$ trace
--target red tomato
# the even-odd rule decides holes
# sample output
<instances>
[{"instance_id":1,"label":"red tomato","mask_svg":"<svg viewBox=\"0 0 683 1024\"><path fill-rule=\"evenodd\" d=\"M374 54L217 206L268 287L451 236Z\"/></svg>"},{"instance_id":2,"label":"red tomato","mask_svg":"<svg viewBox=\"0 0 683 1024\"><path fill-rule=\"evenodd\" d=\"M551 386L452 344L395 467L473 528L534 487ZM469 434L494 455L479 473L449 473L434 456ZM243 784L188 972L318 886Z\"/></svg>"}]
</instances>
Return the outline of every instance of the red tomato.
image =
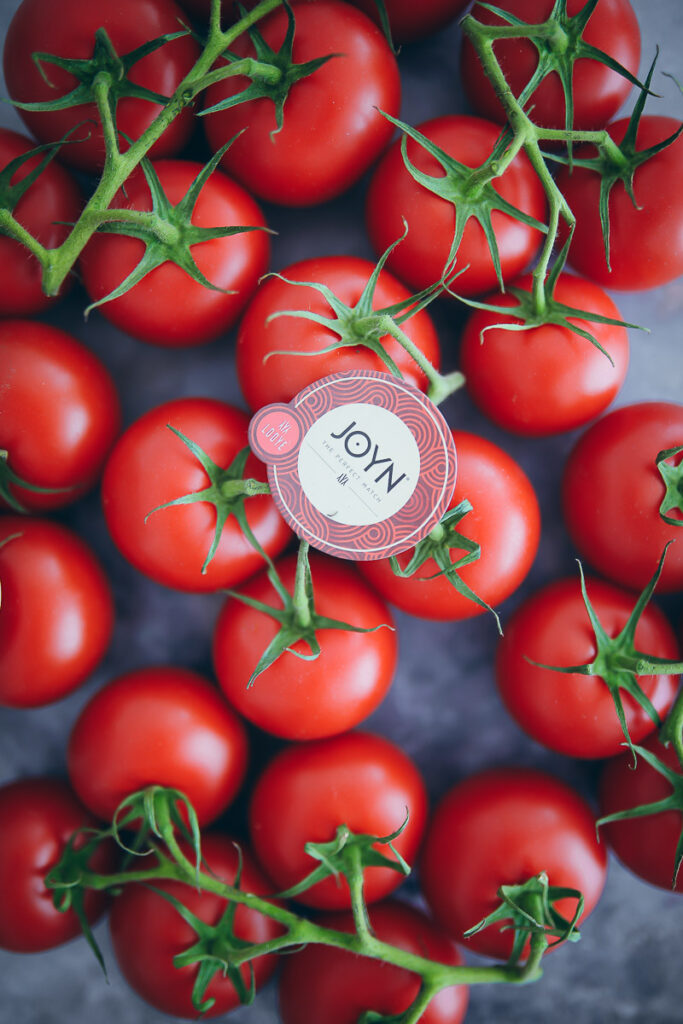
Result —
<instances>
[{"instance_id":1,"label":"red tomato","mask_svg":"<svg viewBox=\"0 0 683 1024\"><path fill-rule=\"evenodd\" d=\"M574 129L586 131L602 129L621 106L632 88L628 80L597 61L581 59L575 63L573 75ZM640 57L640 33L636 16L629 0L600 0L582 36L587 44L604 51L633 74L637 76ZM463 44L461 67L465 93L476 112L502 124L507 119L471 43L465 38ZM494 51L513 94L518 96L531 78L538 64L538 51L531 41L522 39L496 41ZM552 72L536 90L526 106L534 123L547 128L564 129L566 124L564 95L559 76ZM539 24L549 17L555 0L502 0L494 5L531 24ZM502 25L506 22L490 11L475 3L471 13L480 23ZM567 0L567 14L576 15L585 5L585 0Z\"/></svg>"},{"instance_id":2,"label":"red tomato","mask_svg":"<svg viewBox=\"0 0 683 1024\"><path fill-rule=\"evenodd\" d=\"M13 320L0 323L0 448L8 452L8 466L24 481L42 487L70 489L61 493L42 494L14 486L11 491L24 507L34 510L59 507L73 502L94 484L119 429L120 415L118 396L108 371L92 353L68 334L49 325L36 322Z\"/></svg>"},{"instance_id":3,"label":"red tomato","mask_svg":"<svg viewBox=\"0 0 683 1024\"><path fill-rule=\"evenodd\" d=\"M357 732L325 740L288 747L271 761L256 784L250 805L249 824L252 846L261 863L280 891L295 885L319 864L303 851L306 841L325 842L333 839L339 825L346 824L353 832L381 836L389 835L401 826L408 812L409 819L402 833L392 844L409 864L415 859L426 821L427 799L423 781L413 762L397 747L381 737L369 733ZM347 882L328 877L296 898L307 905L327 909L344 909L351 906ZM369 904L391 893L401 882L402 874L390 868L370 867L364 871L364 893ZM383 845L380 850L391 858L389 846Z\"/></svg>"},{"instance_id":4,"label":"red tomato","mask_svg":"<svg viewBox=\"0 0 683 1024\"><path fill-rule=\"evenodd\" d=\"M192 256L203 275L220 290L213 290L192 279L180 266L168 261L156 268L126 293L99 308L103 315L122 330L141 340L166 347L197 345L212 340L234 324L268 265L269 243L265 231L257 230L202 242L192 247ZM82 254L80 264L85 288L92 301L99 301L119 286L138 264L144 253L144 242L129 236L102 233L93 237ZM243 188L216 170L203 186L192 215L192 224L199 227L264 225L263 213ZM174 205L180 202L201 170L202 164L188 161L160 161L154 167L168 200ZM149 187L141 171L136 171L126 184L126 197L119 193L113 203L114 207L150 211L152 207Z\"/></svg>"},{"instance_id":5,"label":"red tomato","mask_svg":"<svg viewBox=\"0 0 683 1024\"><path fill-rule=\"evenodd\" d=\"M581 426L604 411L619 391L625 378L629 360L629 343L626 328L592 322L587 319L571 318L571 322L593 335L612 358L614 365L592 344L566 327L548 323L520 332L494 328L495 324L523 322L515 317L475 310L468 319L463 335L460 366L465 375L467 388L474 401L489 418L505 429L527 436L545 436ZM620 319L619 311L606 293L588 281L569 275L561 275L554 293L558 302L607 317ZM485 301L504 306L513 305L516 300L508 293L490 296ZM527 276L514 283L515 287L531 292L531 277Z\"/></svg>"},{"instance_id":6,"label":"red tomato","mask_svg":"<svg viewBox=\"0 0 683 1024\"><path fill-rule=\"evenodd\" d=\"M676 850L683 826L683 816L680 811L672 810L643 817L618 821L601 826L600 831L623 864L645 881L670 891L672 887ZM600 812L602 816L663 800L671 795L672 786L663 776L648 764L641 755L634 770L630 751L606 763L600 782ZM643 745L669 768L680 773L681 769L673 746L666 748L653 735ZM683 892L683 871L679 871L675 892Z\"/></svg>"},{"instance_id":7,"label":"red tomato","mask_svg":"<svg viewBox=\"0 0 683 1024\"><path fill-rule=\"evenodd\" d=\"M71 531L53 522L4 514L0 519L0 542L14 534L19 535L0 548L0 583L2 587L2 603L0 607L0 705L15 707L33 707L47 704L62 698L84 682L102 660L110 641L113 619L112 597L107 579L90 549Z\"/></svg>"},{"instance_id":8,"label":"red tomato","mask_svg":"<svg viewBox=\"0 0 683 1024\"><path fill-rule=\"evenodd\" d=\"M397 634L389 627L366 633L323 629L316 634L323 652L315 661L304 660L287 651L248 688L248 683L258 661L280 627L274 619L234 599L228 599L218 619L213 646L215 671L220 685L231 704L252 723L271 733L292 740L318 739L348 730L361 722L378 706L391 684L397 659ZM394 624L388 608L351 566L315 554L310 558L316 613L366 628ZM282 605L264 571L243 589L244 594L276 608ZM276 566L287 589L293 591L297 559L292 555ZM298 640L293 649L308 654L307 644Z\"/></svg>"},{"instance_id":9,"label":"red tomato","mask_svg":"<svg viewBox=\"0 0 683 1024\"><path fill-rule=\"evenodd\" d=\"M434 812L421 860L422 889L438 923L460 942L464 932L493 911L501 903L496 894L501 884L520 884L545 870L551 886L579 889L586 899L582 920L592 911L603 889L606 872L606 851L597 841L593 814L584 800L562 782L540 772L524 768L493 769L468 778L449 791ZM466 940L470 950L505 960L512 950L513 933L490 926ZM557 911L571 918L576 908L575 899L558 900Z\"/></svg>"},{"instance_id":10,"label":"red tomato","mask_svg":"<svg viewBox=\"0 0 683 1024\"><path fill-rule=\"evenodd\" d=\"M388 16L393 43L409 42L432 34L443 28L465 9L469 0L430 0L426 3L417 4L412 0L384 0ZM379 23L378 9L375 0L349 0L376 22Z\"/></svg>"},{"instance_id":11,"label":"red tomato","mask_svg":"<svg viewBox=\"0 0 683 1024\"><path fill-rule=\"evenodd\" d=\"M102 486L104 514L113 539L126 558L142 572L166 586L188 591L212 591L236 585L263 567L263 559L245 537L233 516L226 521L218 548L204 575L200 572L215 536L216 508L205 501L163 509L144 519L153 509L185 494L201 491L209 485L208 475L188 448L166 425L174 426L203 449L220 467L227 468L247 443L248 417L242 412L216 399L177 399L154 408L135 421L119 439L106 466ZM272 557L281 552L291 534L268 494L246 498L247 520L257 539ZM246 475L264 482L267 474L264 465L251 455L246 463Z\"/></svg>"},{"instance_id":12,"label":"red tomato","mask_svg":"<svg viewBox=\"0 0 683 1024\"><path fill-rule=\"evenodd\" d=\"M118 55L123 56L149 41L167 33L179 32L184 14L172 0L121 0L114 4L91 3L87 0L23 0L15 14L7 33L4 50L4 70L11 99L22 102L49 102L67 94L79 84L73 75L51 63L42 64L42 70L32 59L33 52L43 52L71 59L88 59L93 55L95 31L101 27L105 29ZM42 142L58 141L82 122L87 122L69 137L81 140L63 147L60 158L83 171L96 172L102 167L105 153L99 116L95 104L84 104L60 111L40 112L19 110L20 115L33 134ZM200 55L198 47L192 36L188 35L163 46L132 66L129 77L134 84L170 97ZM124 97L117 104L116 123L120 132L136 141L162 110L162 106L144 99ZM187 108L179 114L150 151L155 158L175 154L185 145L192 131L193 113Z\"/></svg>"},{"instance_id":13,"label":"red tomato","mask_svg":"<svg viewBox=\"0 0 683 1024\"><path fill-rule=\"evenodd\" d=\"M65 783L48 778L31 778L14 782L0 788L0 906L0 947L17 952L37 952L59 945L80 934L80 924L74 911L59 912L54 906L52 893L44 884L45 875L58 863L69 839L76 830L83 826L93 827L96 823L77 801ZM88 919L92 924L105 909L106 895L89 889L84 895L84 908ZM94 871L107 872L113 868L112 848L101 844L91 858L90 865Z\"/></svg>"},{"instance_id":14,"label":"red tomato","mask_svg":"<svg viewBox=\"0 0 683 1024\"><path fill-rule=\"evenodd\" d=\"M571 174L563 166L555 179L577 219L568 261L583 275L608 288L631 290L648 289L676 280L683 274L683 194L678 186L683 170L683 137L679 137L676 142L639 166L635 171L633 189L637 206L633 205L622 182L616 182L609 195L610 253L611 272L606 263L599 212L600 177L590 169L575 166ZM642 116L637 135L638 150L644 150L664 140L680 127L680 122L672 118L656 116ZM609 135L618 142L622 142L629 120L623 119L608 126ZM594 155L593 147L575 147L575 157L580 158ZM567 231L562 223L560 241L565 242Z\"/></svg>"},{"instance_id":15,"label":"red tomato","mask_svg":"<svg viewBox=\"0 0 683 1024\"><path fill-rule=\"evenodd\" d=\"M293 84L285 104L282 131L270 136L276 127L274 102L265 97L204 117L208 142L214 152L245 127L250 130L233 144L222 159L223 166L256 195L279 204L299 206L323 202L343 192L363 174L386 145L394 129L378 110L397 116L400 102L400 82L396 61L380 30L364 15L340 0L318 0L314 3L294 4L296 27L293 48L294 63L304 63L329 54L336 54L311 75ZM287 12L281 6L257 25L268 45L278 50L284 39L288 23ZM236 76L210 87L205 94L206 109L246 88L249 81ZM253 45L243 36L231 49L238 56L255 55Z\"/></svg>"},{"instance_id":16,"label":"red tomato","mask_svg":"<svg viewBox=\"0 0 683 1024\"><path fill-rule=\"evenodd\" d=\"M458 460L456 485L450 508L464 499L470 500L474 509L464 517L458 530L481 546L481 558L459 570L462 580L493 608L505 600L522 582L532 565L540 537L540 516L537 499L528 478L513 459L490 441L462 431L453 431ZM481 614L486 610L460 594L443 575L431 580L425 579L439 572L436 562L429 560L411 577L401 578L393 573L389 560L358 563L361 571L386 600L410 614L430 619L461 620ZM404 567L413 555L411 551L399 556L399 563ZM452 549L452 560L457 560L464 552Z\"/></svg>"},{"instance_id":17,"label":"red tomato","mask_svg":"<svg viewBox=\"0 0 683 1024\"><path fill-rule=\"evenodd\" d=\"M378 255L403 234L405 220L408 224L408 235L390 255L387 266L402 280L415 289L422 289L441 279L454 234L455 212L452 204L429 191L412 178L402 159L400 140L396 140L384 155L372 177L366 201L366 222L371 241ZM461 115L448 115L418 125L418 130L452 157L469 167L478 167L490 156L500 131L498 126L480 119ZM496 287L497 278L482 226L471 220L466 227L457 255L456 270L467 268L453 283L454 291L464 295L478 294ZM507 281L519 274L531 260L541 240L539 232L504 213L493 212L492 222L498 244L503 279ZM546 202L542 186L525 155L519 154L502 177L494 182L494 188L513 206L541 221L545 217ZM441 176L444 170L437 160L411 139L407 139L408 158L421 172Z\"/></svg>"},{"instance_id":18,"label":"red tomato","mask_svg":"<svg viewBox=\"0 0 683 1024\"><path fill-rule=\"evenodd\" d=\"M174 967L173 958L189 949L197 940L196 932L164 897L147 886L132 884L126 887L113 903L110 920L113 947L119 965L127 981L140 996L163 1013L195 1019L198 1015L192 1004L192 988L198 972L198 965ZM195 887L178 882L162 880L154 883L156 889L175 897L203 922L217 925L228 905L215 893L198 891ZM234 841L227 836L207 834L202 838L203 870L229 885L234 883L238 866L238 854ZM236 936L251 943L263 943L280 934L282 928L272 920L248 907L240 906L236 909L234 926ZM239 998L231 980L219 970L207 988L205 998L215 1000L215 1004L201 1016L212 1017L225 1013L239 1005ZM272 888L254 863L248 852L243 849L240 888L264 896ZM252 960L256 989L260 988L272 973L278 961L274 954ZM242 973L245 985L249 988L249 968L245 963Z\"/></svg>"},{"instance_id":19,"label":"red tomato","mask_svg":"<svg viewBox=\"0 0 683 1024\"><path fill-rule=\"evenodd\" d=\"M541 589L521 606L507 623L497 654L497 682L507 709L524 730L543 745L568 756L593 758L610 757L620 752L624 737L609 690L599 676L568 675L536 667L526 660L557 666L577 665L592 662L597 652L594 635L582 596L578 577L553 583ZM632 594L598 580L588 580L587 588L590 601L608 636L616 637L626 624L635 602ZM659 657L675 660L680 657L675 636L664 615L654 605L649 605L640 620L636 632L635 646L640 651ZM637 676L637 681L663 718L673 702L678 686L678 676ZM620 690L629 734L636 744L656 727L651 718L626 692Z\"/></svg>"},{"instance_id":20,"label":"red tomato","mask_svg":"<svg viewBox=\"0 0 683 1024\"><path fill-rule=\"evenodd\" d=\"M386 365L368 348L361 345L347 347L319 356L289 354L269 356L275 352L316 352L339 340L339 336L324 326L303 318L280 317L268 323L268 317L282 310L304 310L335 318L328 301L314 289L286 283L272 276L259 287L241 322L237 343L237 372L243 394L253 410L274 402L287 402L306 386L330 374L356 369L388 372ZM345 305L354 308L375 266L368 261L353 257L334 256L302 261L284 269L281 275L293 281L312 281L326 285ZM404 323L401 328L437 369L441 366L438 337L429 315L422 310ZM425 391L428 383L424 374L400 344L386 334L381 342L408 382ZM385 270L379 277L372 308L381 309L408 299L411 293Z\"/></svg>"},{"instance_id":21,"label":"red tomato","mask_svg":"<svg viewBox=\"0 0 683 1024\"><path fill-rule=\"evenodd\" d=\"M118 806L127 795L154 784L180 789L193 804L200 824L207 824L223 812L235 795L244 777L247 755L247 738L241 722L227 706L214 687L196 673L173 667L155 667L127 673L112 681L94 695L76 721L69 742L67 756L69 774L75 790L85 805L101 818L110 819Z\"/></svg>"},{"instance_id":22,"label":"red tomato","mask_svg":"<svg viewBox=\"0 0 683 1024\"><path fill-rule=\"evenodd\" d=\"M80 214L82 199L78 185L61 166L53 161L41 173L19 200L13 211L13 216L36 240L49 249L57 248L69 233L68 222L74 222ZM39 313L57 300L44 295L42 288L42 274L39 263L19 242L3 235L0 239L0 316L19 316ZM27 137L0 127L0 171L13 160L34 148L34 143ZM17 185L41 162L40 154L22 165L12 177L10 185ZM60 295L67 291L73 279L68 277Z\"/></svg>"},{"instance_id":23,"label":"red tomato","mask_svg":"<svg viewBox=\"0 0 683 1024\"><path fill-rule=\"evenodd\" d=\"M356 1024L367 1010L391 1017L400 1015L409 1007L419 991L419 978L406 970L330 947L312 944L286 958L280 980L280 1011L284 1024ZM396 901L388 901L371 907L369 915L374 935L381 941L408 952L441 963L460 966L462 960L455 944L420 911ZM421 1024L459 1024L464 1018L468 1000L468 986L455 986L441 990L432 1000L420 1020ZM325 915L318 922L324 926L351 933L355 931L352 915L348 914Z\"/></svg>"},{"instance_id":24,"label":"red tomato","mask_svg":"<svg viewBox=\"0 0 683 1024\"><path fill-rule=\"evenodd\" d=\"M612 580L634 589L643 589L654 572L665 545L670 540L678 540L669 549L658 585L658 593L683 589L683 540L681 528L664 522L658 513L665 494L665 485L654 463L658 452L683 444L683 405L651 402L632 405L615 410L592 426L578 441L566 464L563 481L563 507L568 530L581 555L600 572Z\"/></svg>"}]
</instances>

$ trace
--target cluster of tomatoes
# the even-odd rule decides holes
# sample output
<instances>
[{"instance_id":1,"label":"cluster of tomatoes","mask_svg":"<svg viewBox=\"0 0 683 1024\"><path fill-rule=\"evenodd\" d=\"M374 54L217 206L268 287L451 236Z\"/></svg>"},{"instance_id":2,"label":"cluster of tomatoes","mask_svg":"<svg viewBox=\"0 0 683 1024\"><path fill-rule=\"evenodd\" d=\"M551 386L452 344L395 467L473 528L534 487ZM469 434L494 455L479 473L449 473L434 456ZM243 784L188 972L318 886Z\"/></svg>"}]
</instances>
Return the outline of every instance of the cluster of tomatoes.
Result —
<instances>
[{"instance_id":1,"label":"cluster of tomatoes","mask_svg":"<svg viewBox=\"0 0 683 1024\"><path fill-rule=\"evenodd\" d=\"M305 661L288 652L247 686L280 624L258 607L282 604L236 516L232 470L247 442L248 408L289 400L309 382L349 368L387 369L370 348L351 344L358 316L341 339L319 320L332 317L330 292L350 314L366 288L374 264L339 251L368 244L358 211L365 201L367 236L378 257L398 240L375 284L373 309L405 308L411 295L440 279L454 233L453 206L413 177L439 178L447 164L416 141L390 143L403 96L420 134L458 163L476 167L489 158L503 115L469 44L462 51L463 86L476 116L446 113L427 121L409 92L429 53L446 54L458 36L454 25L432 43L409 44L463 13L463 0L386 4L396 41L407 43L398 60L373 20L374 3L319 0L295 4L294 61L317 66L293 85L277 132L272 97L196 116L186 107L110 204L129 212L129 235L102 227L79 256L76 294L47 299L38 266L12 238L0 241L0 502L0 704L5 707L6 778L30 763L59 768L67 727L69 785L48 778L12 780L0 790L0 947L17 951L47 950L79 932L76 915L56 911L41 881L76 827L111 817L124 796L154 782L186 792L203 827L221 817L247 782L249 801L229 824L248 833L240 884L259 894L290 888L311 870L304 843L331 839L338 824L383 837L409 820L393 845L410 864L419 857L421 886L435 921L407 904L381 900L397 888L400 874L377 866L364 872L371 923L378 938L443 963L460 962L454 940L493 909L497 887L547 871L552 885L582 890L588 914L603 889L607 861L591 807L572 787L534 768L487 768L451 788L429 820L427 792L439 797L465 770L500 761L499 738L508 727L492 698L472 688L491 675L495 621L452 627L418 624L417 618L460 622L484 611L427 560L412 577L398 577L387 560L352 564L311 555L315 612L368 631L320 630L321 656ZM578 439L546 440L601 417L624 383L630 356L625 326L574 318L610 355L559 323L520 332L499 329L505 314L468 310L459 358L472 404L465 430L462 394L447 405L459 460L453 507L466 498L473 507L457 527L482 553L458 573L480 600L497 609L527 579L542 538L536 487L554 496L562 457L572 444L562 483L566 527L582 558L611 582L588 578L587 597L609 638L623 630L668 541L658 592L683 590L683 535L674 502L658 514L666 491L654 459L683 444L683 407L660 401L630 405L602 417ZM559 674L545 667L589 664L597 648L577 574L534 591L504 622L495 671L502 700L526 733L552 751L578 759L608 758L600 795L602 814L666 798L672 787L641 758L634 772L611 694L599 676ZM647 288L673 281L683 271L683 207L677 188L683 141L678 139L635 170L636 208L619 182L611 194L611 270L604 260L597 175L577 159L556 178L578 220L569 263L586 278L561 273L556 301L618 322L621 314L603 288ZM22 0L6 35L5 76L13 100L41 104L75 87L74 73L102 27L120 58L192 17L201 31L209 4L158 0L101 5L74 0ZM47 155L13 131L0 130L0 197L30 234L49 249L63 242L106 152L95 107L21 112L36 140L66 142L16 202L10 193ZM285 1024L354 1024L365 1010L400 1015L417 995L418 980L405 972L315 945L287 957L279 988ZM173 906L148 888L130 886L114 899L109 920L116 959L133 988L165 1013L192 1016L192 967L173 968L173 958L193 944L197 933ZM547 198L530 162L521 154L494 186L526 219L492 212L503 280L526 293L533 285L523 274L541 245ZM670 887L681 815L672 811L604 829L623 861L656 886ZM582 61L574 78L574 124L589 132L608 124L630 92L630 82L602 65ZM599 0L585 37L637 75L641 34L629 0ZM479 224L470 221L462 233L452 290L503 307L494 261ZM142 89L169 96L200 55L196 39L186 33L132 63L131 79ZM401 328L434 367L459 362L444 350L462 310L449 296L402 321ZM268 494L243 500L248 527L292 591L297 559L284 551L293 539ZM661 610L648 604L634 633L636 650L674 664L681 656L675 634ZM347 887L328 878L299 897L331 927L353 931ZM258 47L242 36L231 49L236 57L283 53L292 14L282 6L260 23ZM121 139L137 139L162 109L148 98L122 95L115 107ZM677 772L676 754L656 743L653 715L622 692L626 729ZM202 842L208 870L230 883L239 867L232 839L209 831ZM565 101L552 75L533 97L535 123L562 129ZM421 1018L429 1024L458 1024L466 1009L465 989L441 991ZM638 679L656 714L664 718L676 696L677 676L665 672ZM502 70L518 93L534 67L529 44L500 48ZM216 921L224 908L216 896L161 882L199 918ZM638 129L638 149L654 146L678 130L679 121L645 114ZM238 934L260 944L278 933L274 921L240 907ZM511 934L489 927L467 941L471 950L505 959ZM407 380L426 391L428 378L394 337L385 349ZM205 89L194 110L218 106L246 85L230 77ZM533 22L548 15L551 0L507 0L499 5ZM238 1003L232 980L217 975L209 991L217 1014ZM546 564L562 564L561 526L545 522ZM532 753L522 737L520 756L587 783L580 770ZM654 356L645 394L676 389ZM91 892L84 908L92 921L104 910L105 899ZM87 327L76 325L84 289L94 309ZM265 481L265 468L250 454L243 477ZM144 257L152 269L127 291L122 287ZM254 962L258 986L275 968L274 957ZM379 732L352 731L387 698L372 722ZM148 213L165 217L169 231L150 233ZM221 166L195 188L211 152ZM227 353L224 334L237 325L235 360ZM608 128L614 139L629 138L626 118ZM103 848L94 869L112 870L111 853ZM30 54L70 57L68 68ZM208 236L223 224L252 230ZM104 518L90 491L100 480ZM460 702L471 707L472 725L462 725ZM48 754L27 753L49 736ZM164 262L183 249L190 264ZM219 593L236 587L248 602ZM442 82L415 94L437 96Z\"/></svg>"}]
</instances>

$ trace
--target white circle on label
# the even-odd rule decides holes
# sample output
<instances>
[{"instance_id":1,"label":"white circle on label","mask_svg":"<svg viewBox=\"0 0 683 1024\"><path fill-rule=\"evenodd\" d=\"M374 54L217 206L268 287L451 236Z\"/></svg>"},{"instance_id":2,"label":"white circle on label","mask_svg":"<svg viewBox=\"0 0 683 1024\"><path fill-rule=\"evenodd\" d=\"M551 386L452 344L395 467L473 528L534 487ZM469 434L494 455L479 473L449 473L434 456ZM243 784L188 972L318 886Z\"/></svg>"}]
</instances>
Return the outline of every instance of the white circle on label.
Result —
<instances>
[{"instance_id":1,"label":"white circle on label","mask_svg":"<svg viewBox=\"0 0 683 1024\"><path fill-rule=\"evenodd\" d=\"M323 414L308 430L301 443L298 460L298 473L304 493L317 510L328 518L345 525L360 526L382 522L397 513L411 497L418 482L420 469L420 453L413 434L403 421L389 410L371 404L355 403L338 407Z\"/></svg>"}]
</instances>

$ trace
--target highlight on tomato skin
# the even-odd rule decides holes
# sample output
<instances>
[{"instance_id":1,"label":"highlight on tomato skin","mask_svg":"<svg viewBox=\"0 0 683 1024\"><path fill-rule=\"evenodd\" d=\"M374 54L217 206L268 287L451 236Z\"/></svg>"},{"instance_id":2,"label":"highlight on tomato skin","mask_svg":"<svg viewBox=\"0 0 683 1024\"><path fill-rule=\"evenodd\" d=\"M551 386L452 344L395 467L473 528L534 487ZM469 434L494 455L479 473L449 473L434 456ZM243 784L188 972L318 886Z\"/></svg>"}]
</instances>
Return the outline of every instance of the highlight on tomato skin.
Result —
<instances>
[{"instance_id":1,"label":"highlight on tomato skin","mask_svg":"<svg viewBox=\"0 0 683 1024\"><path fill-rule=\"evenodd\" d=\"M125 978L138 995L161 1012L177 1017L196 1019L198 1014L192 1003L192 990L199 968L198 964L175 967L173 958L189 949L197 940L197 934L162 894L176 898L193 914L208 924L217 925L229 904L216 894L176 881L161 880L154 883L154 889L136 883L128 884L113 902L109 922L115 957ZM256 865L250 851L227 835L207 832L202 838L203 870L228 885L234 884L241 859L240 889L267 897L273 887ZM241 904L235 911L234 933L238 939L258 944L266 942L280 934L282 929L275 921ZM201 1015L211 1018L228 1012L239 1005L239 997L232 981L219 969L206 989L205 998L216 1002ZM276 969L278 958L272 954L251 960L256 990L260 989ZM249 963L240 969L245 986L249 989Z\"/></svg>"},{"instance_id":2,"label":"highlight on tomato skin","mask_svg":"<svg viewBox=\"0 0 683 1024\"><path fill-rule=\"evenodd\" d=\"M299 952L293 952L284 959L279 985L279 1006L283 1024L356 1024L363 1013L372 1010L387 1016L399 1015L409 1007L419 991L419 978L406 970L330 947L310 944ZM456 944L420 910L396 900L388 900L369 907L370 926L378 939L413 954L456 966L464 962ZM440 990L420 1018L421 1024L459 1024L464 1020L468 1002L468 988L464 984ZM352 914L328 914L315 919L322 926L352 933L355 929Z\"/></svg>"},{"instance_id":3,"label":"highlight on tomato skin","mask_svg":"<svg viewBox=\"0 0 683 1024\"><path fill-rule=\"evenodd\" d=\"M0 902L2 906L0 917L0 948L23 953L40 952L60 945L81 934L81 926L73 908L63 912L55 909L52 892L44 884L45 875L58 863L70 838L81 827L95 827L95 820L78 801L66 783L52 778L32 777L18 780L0 787ZM89 863L93 871L104 873L113 870L116 859L113 844L99 844ZM106 894L89 889L84 895L84 912L91 925L101 916L107 905Z\"/></svg>"},{"instance_id":4,"label":"highlight on tomato skin","mask_svg":"<svg viewBox=\"0 0 683 1024\"><path fill-rule=\"evenodd\" d=\"M486 770L463 780L448 791L432 814L420 860L421 888L437 923L457 941L463 942L463 933L490 914L500 902L496 894L501 885L522 883L542 871L548 874L550 885L580 890L586 900L578 928L598 902L604 886L607 867L607 852L596 836L595 817L587 803L566 784L536 769L510 767ZM490 926L466 939L464 945L474 952L504 960L510 956L514 934L497 926ZM576 900L561 899L556 908L571 919L576 907Z\"/></svg>"},{"instance_id":5,"label":"highlight on tomato skin","mask_svg":"<svg viewBox=\"0 0 683 1024\"><path fill-rule=\"evenodd\" d=\"M124 798L150 785L160 785L180 790L194 807L200 825L208 824L224 812L235 797L244 779L248 754L248 742L244 725L223 699L216 688L200 675L184 668L157 666L129 672L112 680L96 693L84 707L74 725L68 742L67 765L74 790L88 809L103 820L110 820Z\"/></svg>"},{"instance_id":6,"label":"highlight on tomato skin","mask_svg":"<svg viewBox=\"0 0 683 1024\"><path fill-rule=\"evenodd\" d=\"M375 734L358 731L322 740L290 745L272 759L260 776L252 793L249 811L249 830L251 845L261 865L280 891L298 883L319 864L304 852L304 843L332 841L338 827L345 824L352 832L386 837L400 828L408 816L404 829L392 844L409 865L414 862L425 827L427 815L427 796L423 780L413 761L396 745ZM326 878L296 897L307 906L325 909L346 909L351 906L347 881ZM364 870L364 896L368 903L376 902L395 890L403 879L403 874L390 868L372 866ZM383 846L381 851L390 856L388 848Z\"/></svg>"}]
</instances>

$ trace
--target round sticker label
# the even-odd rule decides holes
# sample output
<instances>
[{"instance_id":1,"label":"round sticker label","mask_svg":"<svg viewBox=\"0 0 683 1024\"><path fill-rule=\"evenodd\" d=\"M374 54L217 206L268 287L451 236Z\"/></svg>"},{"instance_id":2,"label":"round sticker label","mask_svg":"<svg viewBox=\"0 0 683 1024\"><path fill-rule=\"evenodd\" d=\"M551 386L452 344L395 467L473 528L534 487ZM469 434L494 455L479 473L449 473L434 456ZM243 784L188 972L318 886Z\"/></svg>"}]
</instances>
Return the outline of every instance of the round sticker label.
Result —
<instances>
[{"instance_id":1,"label":"round sticker label","mask_svg":"<svg viewBox=\"0 0 683 1024\"><path fill-rule=\"evenodd\" d=\"M452 434L441 413L422 392L402 380L375 371L352 371L327 377L301 391L290 404L279 403L264 407L252 418L248 437L254 453L268 464L269 483L278 509L295 533L320 550L346 559L371 560L388 557L410 548L429 533L448 508L455 484L456 454Z\"/></svg>"}]
</instances>

